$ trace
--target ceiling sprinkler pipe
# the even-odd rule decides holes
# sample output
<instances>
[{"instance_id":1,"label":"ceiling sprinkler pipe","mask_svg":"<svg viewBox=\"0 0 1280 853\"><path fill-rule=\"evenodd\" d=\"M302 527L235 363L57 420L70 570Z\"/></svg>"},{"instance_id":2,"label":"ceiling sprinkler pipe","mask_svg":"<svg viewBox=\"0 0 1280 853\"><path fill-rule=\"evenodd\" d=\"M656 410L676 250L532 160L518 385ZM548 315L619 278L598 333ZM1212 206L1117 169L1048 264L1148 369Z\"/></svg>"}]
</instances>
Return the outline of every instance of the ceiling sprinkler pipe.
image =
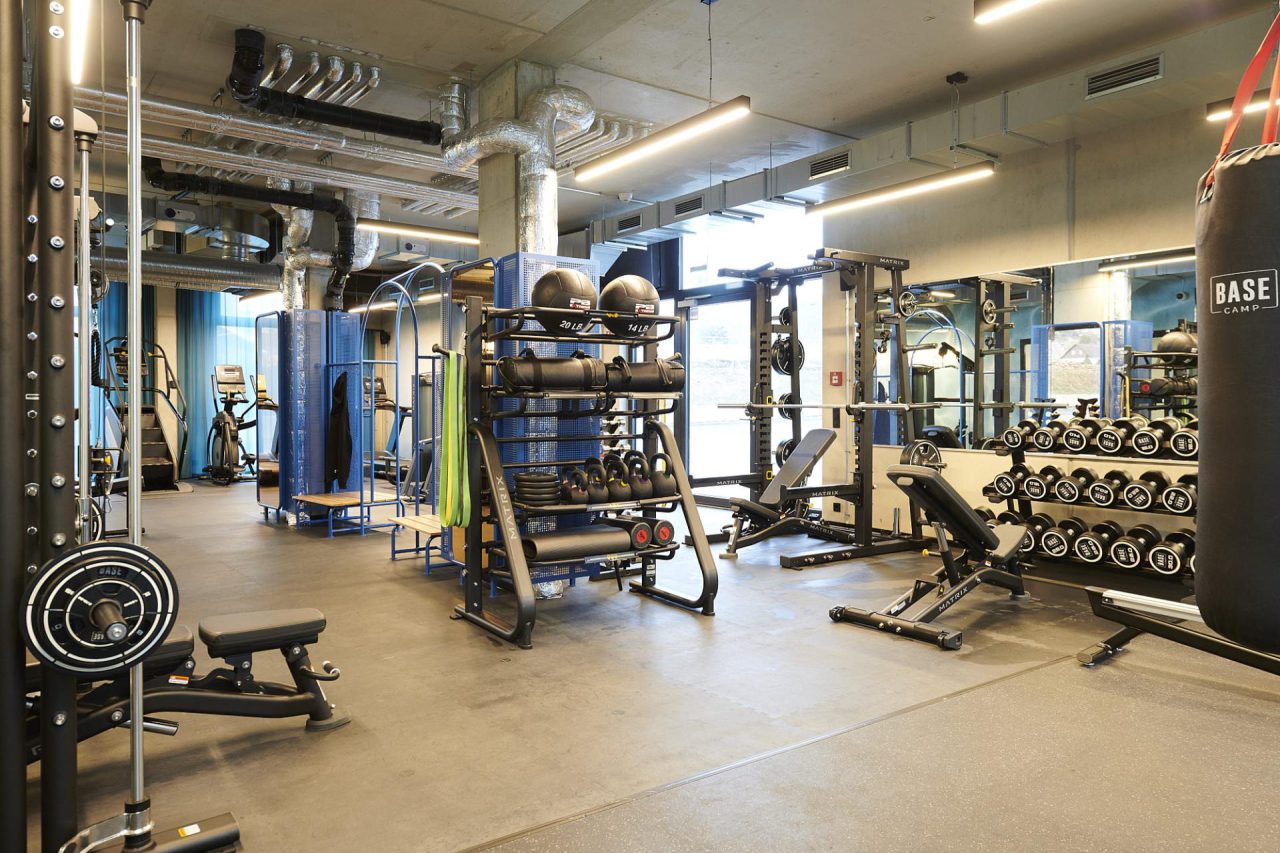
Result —
<instances>
[{"instance_id":1,"label":"ceiling sprinkler pipe","mask_svg":"<svg viewBox=\"0 0 1280 853\"><path fill-rule=\"evenodd\" d=\"M241 28L236 31L236 47L232 65L227 81L227 88L237 101L249 107L266 113L410 139L430 145L439 145L441 140L441 125L428 120L412 120L315 100L294 94L261 87L264 68L264 36L258 31ZM376 78L371 73L370 82Z\"/></svg>"}]
</instances>

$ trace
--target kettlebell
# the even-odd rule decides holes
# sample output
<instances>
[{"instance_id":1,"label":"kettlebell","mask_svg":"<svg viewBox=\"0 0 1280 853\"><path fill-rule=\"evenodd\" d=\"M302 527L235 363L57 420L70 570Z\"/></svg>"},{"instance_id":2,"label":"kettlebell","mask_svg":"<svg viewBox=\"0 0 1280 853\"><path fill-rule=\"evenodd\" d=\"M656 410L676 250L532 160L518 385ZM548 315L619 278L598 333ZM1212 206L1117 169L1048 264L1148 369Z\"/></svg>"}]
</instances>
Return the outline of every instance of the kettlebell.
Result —
<instances>
[{"instance_id":1,"label":"kettlebell","mask_svg":"<svg viewBox=\"0 0 1280 853\"><path fill-rule=\"evenodd\" d=\"M585 469L587 480L586 488L587 496L587 503L593 504L606 503L610 502L610 492L608 484L608 476L603 465L598 460L589 460Z\"/></svg>"},{"instance_id":2,"label":"kettlebell","mask_svg":"<svg viewBox=\"0 0 1280 853\"><path fill-rule=\"evenodd\" d=\"M582 468L568 468L564 470L561 482L562 494L566 502L572 504L585 504L589 501L588 488L588 476Z\"/></svg>"},{"instance_id":3,"label":"kettlebell","mask_svg":"<svg viewBox=\"0 0 1280 853\"><path fill-rule=\"evenodd\" d=\"M678 485L672 469L672 463L670 457L664 453L656 453L650 459L650 476L654 497L668 497L676 495L678 491ZM660 460L663 464L661 470L657 467Z\"/></svg>"},{"instance_id":4,"label":"kettlebell","mask_svg":"<svg viewBox=\"0 0 1280 853\"><path fill-rule=\"evenodd\" d=\"M628 468L621 457L615 454L611 454L606 458L605 465L610 501L615 502L625 502L633 500L633 490L630 481L630 473Z\"/></svg>"},{"instance_id":5,"label":"kettlebell","mask_svg":"<svg viewBox=\"0 0 1280 853\"><path fill-rule=\"evenodd\" d=\"M630 482L633 500L643 500L652 498L654 493L653 484L650 478L650 469L648 460L642 452L633 450L627 453L624 458L630 474Z\"/></svg>"}]
</instances>

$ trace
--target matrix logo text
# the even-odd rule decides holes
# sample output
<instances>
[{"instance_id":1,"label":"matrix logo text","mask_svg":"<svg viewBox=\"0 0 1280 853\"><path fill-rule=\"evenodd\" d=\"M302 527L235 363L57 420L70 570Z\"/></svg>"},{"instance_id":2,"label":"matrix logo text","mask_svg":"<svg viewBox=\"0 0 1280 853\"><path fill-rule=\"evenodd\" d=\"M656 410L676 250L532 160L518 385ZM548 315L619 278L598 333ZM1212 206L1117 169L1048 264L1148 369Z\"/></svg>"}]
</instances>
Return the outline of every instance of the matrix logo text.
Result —
<instances>
[{"instance_id":1,"label":"matrix logo text","mask_svg":"<svg viewBox=\"0 0 1280 853\"><path fill-rule=\"evenodd\" d=\"M1280 307L1280 291L1277 286L1277 269L1272 269L1229 274L1211 278L1211 314L1239 314Z\"/></svg>"}]
</instances>

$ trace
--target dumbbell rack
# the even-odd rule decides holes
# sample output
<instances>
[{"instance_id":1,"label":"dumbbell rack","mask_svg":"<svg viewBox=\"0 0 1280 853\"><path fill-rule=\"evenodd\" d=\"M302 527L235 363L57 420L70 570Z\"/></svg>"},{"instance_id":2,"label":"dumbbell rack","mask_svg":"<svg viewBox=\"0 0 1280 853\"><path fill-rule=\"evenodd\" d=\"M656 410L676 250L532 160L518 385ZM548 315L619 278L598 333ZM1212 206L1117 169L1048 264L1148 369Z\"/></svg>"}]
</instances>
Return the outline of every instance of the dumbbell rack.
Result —
<instances>
[{"instance_id":1,"label":"dumbbell rack","mask_svg":"<svg viewBox=\"0 0 1280 853\"><path fill-rule=\"evenodd\" d=\"M1176 513L1160 505L1140 509L1121 503L1109 507L1097 505L1084 500L1074 503L1065 502L1050 494L1040 498L1032 498L1023 494L1003 496L988 484L981 492L992 503L1005 502L1007 508L1018 513L1025 519L1034 515L1033 503L1043 503L1088 510L1161 515L1182 520L1188 525L1194 525L1195 514ZM1164 575L1147 568L1135 569L1118 565L1108 560L1091 564L1074 556L1054 557L1037 549L1027 556L1027 562L1044 563L1072 565L1073 574L1081 569L1096 570L1109 576L1119 573L1136 582L1155 582L1155 586L1167 589L1171 583L1186 584L1190 576L1187 572L1174 575ZM1033 571L1025 573L1028 578L1076 587L1082 589L1102 583L1110 588L1116 588L1113 580L1096 581L1089 578L1084 578L1038 575ZM1027 465L1026 454L1023 448L1010 448L1002 444L994 451L1000 456L1008 456L1013 465ZM1112 462L1139 461L1127 458L1082 456L1073 454L1065 458L1075 461L1095 460ZM1163 595L1153 590L1129 590ZM1158 462L1169 460L1145 460Z\"/></svg>"},{"instance_id":2,"label":"dumbbell rack","mask_svg":"<svg viewBox=\"0 0 1280 853\"><path fill-rule=\"evenodd\" d=\"M648 336L638 339L619 336L605 330L575 335L547 332L536 321L532 307L500 308L485 305L478 296L466 299L466 381L469 434L471 517L466 536L463 604L455 608L455 618L464 619L521 648L530 648L536 617L535 583L597 576L611 568L621 588L623 568L639 563L640 579L629 582L630 591L712 616L719 578L672 430L658 417L675 411L683 397L683 392L620 392L510 391L496 378L496 347L502 342L540 342L571 345L602 344L639 349L647 361L657 358L657 344L675 335L680 318L658 316ZM596 504L525 505L513 499L506 475L511 470L556 471L563 465L582 465L586 459L545 458L503 462L503 445L540 445L544 448L568 442L642 441L647 456L661 451L669 455L678 490L675 496ZM584 523L604 512L632 510L649 519L682 509L703 582L697 597L688 597L657 585L657 562L673 559L680 545L546 562L527 560L521 545L522 529L542 518L554 517ZM558 423L604 417L643 423L640 429L589 436L574 434L495 434L495 425L511 419L551 419ZM509 589L515 596L515 615L510 623L486 610L486 599L498 587ZM592 328L610 315L606 311L564 312L589 317Z\"/></svg>"}]
</instances>

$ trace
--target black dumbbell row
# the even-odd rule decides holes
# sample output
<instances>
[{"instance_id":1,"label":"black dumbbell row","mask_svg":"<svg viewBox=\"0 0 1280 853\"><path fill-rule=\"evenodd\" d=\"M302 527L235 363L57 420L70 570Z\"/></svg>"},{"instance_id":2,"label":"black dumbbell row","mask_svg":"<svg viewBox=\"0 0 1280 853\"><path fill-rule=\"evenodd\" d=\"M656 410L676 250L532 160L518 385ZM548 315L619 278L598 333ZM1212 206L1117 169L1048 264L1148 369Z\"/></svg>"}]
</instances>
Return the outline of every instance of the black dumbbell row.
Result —
<instances>
[{"instance_id":1,"label":"black dumbbell row","mask_svg":"<svg viewBox=\"0 0 1280 853\"><path fill-rule=\"evenodd\" d=\"M1116 456L1134 456L1152 458L1163 456L1194 460L1198 455L1198 421L1193 419L1185 424L1177 418L1168 417L1149 421L1140 415L1114 420L1093 417L1065 419L1055 418L1042 425L1032 420L1025 420L1003 432L1002 439L1006 447L1013 449L1026 449L1040 452L1087 453Z\"/></svg>"},{"instance_id":2,"label":"black dumbbell row","mask_svg":"<svg viewBox=\"0 0 1280 853\"><path fill-rule=\"evenodd\" d=\"M1021 498L1054 501L1071 504L1088 503L1101 507L1127 507L1134 510L1145 511L1161 508L1176 514L1191 515L1195 513L1198 494L1198 474L1187 474L1172 483L1164 472L1154 470L1143 472L1135 479L1122 470L1111 470L1100 476L1092 469L1080 467L1068 473L1056 465L1044 466L1037 471L1021 462L994 477L991 487L1000 498Z\"/></svg>"},{"instance_id":3,"label":"black dumbbell row","mask_svg":"<svg viewBox=\"0 0 1280 853\"><path fill-rule=\"evenodd\" d=\"M997 514L985 506L974 510L991 526L1008 523L1023 524L1028 530L1020 551L1025 554L1041 553L1056 559L1076 559L1088 564L1100 564L1108 561L1122 568L1133 570L1150 569L1162 575L1172 576L1195 571L1195 531L1181 529L1163 536L1151 525L1138 525L1127 530L1115 521L1108 520L1090 526L1080 518L1072 517L1057 521L1045 514L1036 514L1024 519L1015 511L1007 510Z\"/></svg>"}]
</instances>

